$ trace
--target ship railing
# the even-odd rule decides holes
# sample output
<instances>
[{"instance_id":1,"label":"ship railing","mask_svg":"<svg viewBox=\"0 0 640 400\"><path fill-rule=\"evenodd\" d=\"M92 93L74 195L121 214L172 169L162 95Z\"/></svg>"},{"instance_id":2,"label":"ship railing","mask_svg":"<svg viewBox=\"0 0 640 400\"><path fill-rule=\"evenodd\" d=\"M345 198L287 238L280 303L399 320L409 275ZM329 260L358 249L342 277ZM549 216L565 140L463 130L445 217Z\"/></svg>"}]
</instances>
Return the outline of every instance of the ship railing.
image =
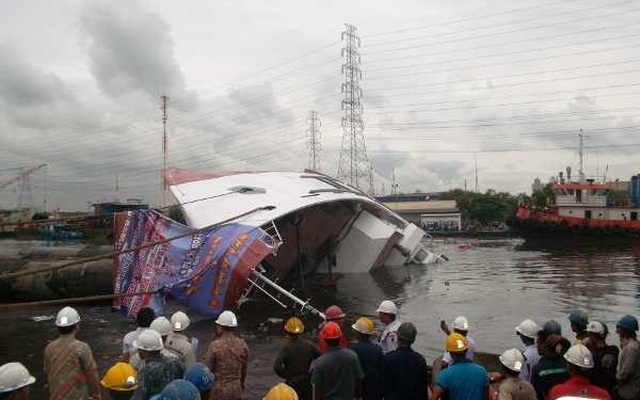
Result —
<instances>
[{"instance_id":1,"label":"ship railing","mask_svg":"<svg viewBox=\"0 0 640 400\"><path fill-rule=\"evenodd\" d=\"M268 225L262 227L263 231L264 231L274 240L270 244L272 248L272 252L275 256L279 247L283 244L283 240L279 231L273 220L266 224Z\"/></svg>"},{"instance_id":2,"label":"ship railing","mask_svg":"<svg viewBox=\"0 0 640 400\"><path fill-rule=\"evenodd\" d=\"M271 280L265 275L266 271L260 264L251 273L247 279L248 283L247 287L240 297L237 303L239 307L246 302L250 300L257 292L265 295L284 309L298 309L300 314L312 314L324 320L325 316L322 312L310 304L310 299L303 300L293 294L293 290L288 290L279 285L276 280Z\"/></svg>"}]
</instances>

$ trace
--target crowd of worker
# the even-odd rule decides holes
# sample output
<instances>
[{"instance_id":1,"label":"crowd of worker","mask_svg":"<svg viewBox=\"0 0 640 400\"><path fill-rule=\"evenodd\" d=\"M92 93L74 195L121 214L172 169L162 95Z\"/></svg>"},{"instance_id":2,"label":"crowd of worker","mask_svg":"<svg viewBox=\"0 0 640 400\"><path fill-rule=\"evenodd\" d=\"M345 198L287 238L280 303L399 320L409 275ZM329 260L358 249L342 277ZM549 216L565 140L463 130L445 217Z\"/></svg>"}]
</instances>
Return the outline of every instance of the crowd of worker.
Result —
<instances>
[{"instance_id":1,"label":"crowd of worker","mask_svg":"<svg viewBox=\"0 0 640 400\"><path fill-rule=\"evenodd\" d=\"M442 399L453 400L552 400L568 398L607 400L640 400L640 345L636 337L638 320L627 314L616 323L616 330L620 343L620 347L606 343L608 328L604 322L589 318L582 312L573 312L568 316L575 339L563 338L560 324L552 319L540 326L530 319L523 320L514 330L524 345L522 349L510 348L497 357L502 370L489 372L475 361L476 344L469 334L469 321L461 315L449 327L443 320L440 327L446 335L444 353L429 366L423 356L412 348L417 335L416 327L410 322L399 322L396 304L385 299L376 310L384 329L377 333L373 320L361 316L349 327L345 326L345 313L337 306L330 306L325 313L325 321L319 329L317 344L304 338L305 327L301 319L292 316L284 325L287 339L274 360L273 371L284 380L265 393L264 400L345 400L349 399L382 400ZM249 354L247 343L234 334L239 322L232 311L223 311L215 322L216 339L210 343L201 363L195 360L199 341L186 335L191 321L185 312L178 311L169 318L157 316L151 308L142 308L137 315L138 328L124 336L120 359L100 378L90 347L75 337L81 318L75 309L65 306L54 319L60 336L48 344L44 351L44 384L49 400L126 400L241 400L244 396ZM20 362L11 362L0 366L0 399L25 400L35 379ZM350 343L347 338L348 329L352 330L358 340Z\"/></svg>"}]
</instances>

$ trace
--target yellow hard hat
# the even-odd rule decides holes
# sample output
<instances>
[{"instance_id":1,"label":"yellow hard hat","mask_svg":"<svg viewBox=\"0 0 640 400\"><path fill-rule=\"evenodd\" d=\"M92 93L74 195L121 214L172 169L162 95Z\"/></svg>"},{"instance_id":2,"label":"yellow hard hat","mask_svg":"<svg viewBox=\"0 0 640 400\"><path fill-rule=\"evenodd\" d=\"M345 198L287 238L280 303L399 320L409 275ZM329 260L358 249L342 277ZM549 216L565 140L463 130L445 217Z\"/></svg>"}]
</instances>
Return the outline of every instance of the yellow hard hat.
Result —
<instances>
[{"instance_id":1,"label":"yellow hard hat","mask_svg":"<svg viewBox=\"0 0 640 400\"><path fill-rule=\"evenodd\" d=\"M361 317L350 327L356 331L362 334L371 335L375 334L375 326L372 320L366 317Z\"/></svg>"},{"instance_id":2,"label":"yellow hard hat","mask_svg":"<svg viewBox=\"0 0 640 400\"><path fill-rule=\"evenodd\" d=\"M445 344L446 350L450 352L462 352L468 350L468 342L466 338L462 335L458 333L451 333L447 338Z\"/></svg>"},{"instance_id":3,"label":"yellow hard hat","mask_svg":"<svg viewBox=\"0 0 640 400\"><path fill-rule=\"evenodd\" d=\"M138 384L137 374L134 368L128 363L118 362L106 372L101 381L102 386L108 389L118 391L131 391L136 389Z\"/></svg>"},{"instance_id":4,"label":"yellow hard hat","mask_svg":"<svg viewBox=\"0 0 640 400\"><path fill-rule=\"evenodd\" d=\"M302 321L298 318L296 317L290 317L286 322L284 328L286 332L296 334L302 334L304 331L304 325Z\"/></svg>"},{"instance_id":5,"label":"yellow hard hat","mask_svg":"<svg viewBox=\"0 0 640 400\"><path fill-rule=\"evenodd\" d=\"M263 400L298 400L298 396L294 389L284 383L280 383L270 389L267 393Z\"/></svg>"}]
</instances>

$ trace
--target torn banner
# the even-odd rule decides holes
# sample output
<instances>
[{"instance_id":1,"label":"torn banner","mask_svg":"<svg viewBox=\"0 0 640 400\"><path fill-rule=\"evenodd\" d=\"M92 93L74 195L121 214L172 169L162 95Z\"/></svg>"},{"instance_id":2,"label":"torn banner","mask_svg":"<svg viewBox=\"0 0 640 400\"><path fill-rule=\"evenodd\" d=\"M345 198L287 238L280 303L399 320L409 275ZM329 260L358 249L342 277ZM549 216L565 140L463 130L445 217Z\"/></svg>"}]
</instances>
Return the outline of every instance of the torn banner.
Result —
<instances>
[{"instance_id":1,"label":"torn banner","mask_svg":"<svg viewBox=\"0 0 640 400\"><path fill-rule=\"evenodd\" d=\"M215 317L226 308L233 306L246 285L249 274L273 249L273 238L261 229L240 224L227 224L222 226L136 251L115 256L114 290L115 294L153 292L160 293L120 298L116 304L127 316L134 317L141 307L150 306L157 312L162 311L165 293L185 303L194 311L202 315ZM120 213L115 217L115 251L122 251L190 233L191 228L176 222L153 210L140 210Z\"/></svg>"}]
</instances>

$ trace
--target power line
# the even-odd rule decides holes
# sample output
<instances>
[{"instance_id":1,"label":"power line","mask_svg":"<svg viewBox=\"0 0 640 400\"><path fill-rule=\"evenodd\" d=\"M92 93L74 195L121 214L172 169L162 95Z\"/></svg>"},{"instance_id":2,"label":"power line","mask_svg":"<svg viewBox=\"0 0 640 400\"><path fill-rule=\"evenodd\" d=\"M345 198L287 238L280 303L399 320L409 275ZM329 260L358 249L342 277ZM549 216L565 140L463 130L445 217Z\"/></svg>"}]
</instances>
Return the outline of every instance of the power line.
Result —
<instances>
[{"instance_id":1,"label":"power line","mask_svg":"<svg viewBox=\"0 0 640 400\"><path fill-rule=\"evenodd\" d=\"M428 47L436 45L459 43L465 41L498 36L525 31L533 30L536 31L542 28L562 26L572 22L578 22L583 23L589 20L601 20L606 17L621 15L627 15L632 12L640 10L640 8L631 8L633 9L619 11L607 14L601 14L590 17L580 17L558 22L548 23L530 27L520 27L508 31L500 32L494 32L441 41L423 43L402 47L396 47L389 49L375 50L373 53L378 54L407 50L411 50L422 47ZM552 36L529 38L512 42L492 44L490 47L498 45L504 46L506 44L516 44L524 42L537 41L543 39L551 38L556 39L560 37L593 32L615 28L620 28L620 26L615 26L611 27L604 27L590 28L579 31L572 31L561 34L556 33ZM466 51L470 49L456 49L452 52ZM472 49L483 48L483 46L479 46ZM363 52L365 56L371 53ZM631 26L635 24L625 24ZM602 7L594 7L597 9ZM572 15L575 13L567 13Z\"/></svg>"},{"instance_id":2,"label":"power line","mask_svg":"<svg viewBox=\"0 0 640 400\"><path fill-rule=\"evenodd\" d=\"M446 26L466 22L481 20L502 15L507 15L539 8L550 5L557 5L558 2L554 0L540 4L532 5L525 7L502 11L497 13L494 12L482 15L471 17L467 17L450 20L437 23L433 23L417 26L375 33L364 36L368 39L381 36L386 36L417 30L442 26Z\"/></svg>"},{"instance_id":3,"label":"power line","mask_svg":"<svg viewBox=\"0 0 640 400\"><path fill-rule=\"evenodd\" d=\"M441 135L433 136L408 136L404 135L402 136L371 136L369 140L402 141L442 141L443 139ZM554 129L552 130L521 132L517 133L521 136L535 136L551 134L554 135L560 134L575 133L577 129L567 129L563 130L559 129ZM603 128L592 128L588 130L591 132L616 132L624 130L635 130L640 129L640 125L633 125L631 126L623 126ZM491 137L496 135L491 134Z\"/></svg>"},{"instance_id":4,"label":"power line","mask_svg":"<svg viewBox=\"0 0 640 400\"><path fill-rule=\"evenodd\" d=\"M505 75L501 75L485 76L473 79L464 79L444 82L422 83L405 86L394 86L393 89L407 89L431 87L446 86L461 83L475 83L505 79L510 78L516 78L529 76L555 73L560 72L578 71L595 68L616 66L636 63L640 62L640 59L630 59L632 60L615 61L589 65L584 65L573 67L567 67L544 70L538 70L521 73ZM607 71L601 75L622 73L626 71ZM584 78L586 76L574 76L572 79ZM372 90L381 90L373 86ZM533 81L532 82L538 83L541 81ZM633 70L630 72L635 72L638 70ZM495 86L502 86L498 84Z\"/></svg>"},{"instance_id":5,"label":"power line","mask_svg":"<svg viewBox=\"0 0 640 400\"><path fill-rule=\"evenodd\" d=\"M502 51L494 54L476 55L461 58L457 58L413 64L408 64L404 63L398 66L390 66L367 69L372 72L389 69L402 69L416 67L421 67L431 65L439 65L465 61L472 61L494 57L503 57L508 55L523 54L527 54L531 52L548 50L599 43L611 40L630 39L634 39L640 36L639 32L625 35L613 36L571 43L537 47L532 49L521 49L510 51ZM574 55L589 54L601 51L597 49L592 49L569 54L553 56L546 55L542 57L534 57L533 60L538 60L563 57L569 55ZM427 53L425 54L415 54L404 57L393 57L394 60L402 61L405 58L415 59L425 55L432 56L439 53ZM637 43L613 47L602 51L608 51L622 49L637 46ZM521 62L516 60L512 60L501 63L488 64L489 66L506 65L516 62ZM448 54L454 51L446 51L438 54ZM531 58L521 61L531 61ZM375 59L371 63L376 64ZM388 60L378 60L378 62Z\"/></svg>"},{"instance_id":6,"label":"power line","mask_svg":"<svg viewBox=\"0 0 640 400\"><path fill-rule=\"evenodd\" d=\"M572 150L578 150L576 146L571 147L567 146L555 146L553 147L531 147L486 149L468 150L438 150L433 152L432 155L443 154L464 154L487 153L530 152L561 151ZM631 148L640 147L640 143L634 143L600 145L584 146L585 149L608 149ZM378 154L385 154L404 153L402 154L419 153L423 154L424 150L418 149L412 149L410 150L375 150L371 153Z\"/></svg>"}]
</instances>

